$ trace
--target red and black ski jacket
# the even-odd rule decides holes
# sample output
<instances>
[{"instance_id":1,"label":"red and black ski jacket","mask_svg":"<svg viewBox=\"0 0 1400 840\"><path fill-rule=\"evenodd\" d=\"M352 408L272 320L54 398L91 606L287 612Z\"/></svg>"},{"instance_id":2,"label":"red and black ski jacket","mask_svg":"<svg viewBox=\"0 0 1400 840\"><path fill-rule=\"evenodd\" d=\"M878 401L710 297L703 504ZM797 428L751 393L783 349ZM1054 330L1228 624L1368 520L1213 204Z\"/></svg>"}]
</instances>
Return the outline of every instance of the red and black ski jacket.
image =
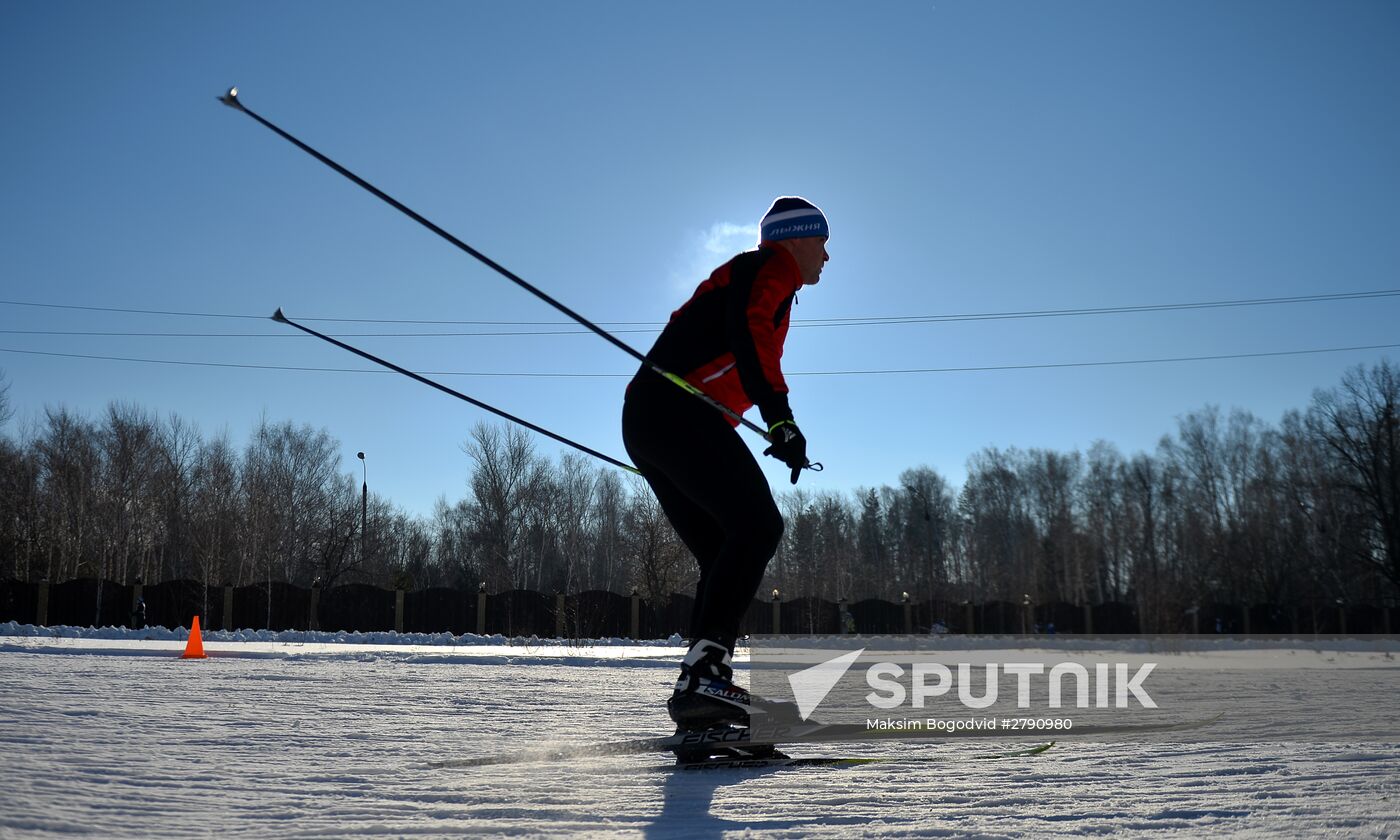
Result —
<instances>
[{"instance_id":1,"label":"red and black ski jacket","mask_svg":"<svg viewBox=\"0 0 1400 840\"><path fill-rule=\"evenodd\" d=\"M757 404L767 426L793 418L780 362L789 325L790 308L802 283L799 267L792 255L782 248L763 245L758 250L741 253L714 271L683 306L675 311L647 357L662 368L678 375L739 415Z\"/></svg>"}]
</instances>

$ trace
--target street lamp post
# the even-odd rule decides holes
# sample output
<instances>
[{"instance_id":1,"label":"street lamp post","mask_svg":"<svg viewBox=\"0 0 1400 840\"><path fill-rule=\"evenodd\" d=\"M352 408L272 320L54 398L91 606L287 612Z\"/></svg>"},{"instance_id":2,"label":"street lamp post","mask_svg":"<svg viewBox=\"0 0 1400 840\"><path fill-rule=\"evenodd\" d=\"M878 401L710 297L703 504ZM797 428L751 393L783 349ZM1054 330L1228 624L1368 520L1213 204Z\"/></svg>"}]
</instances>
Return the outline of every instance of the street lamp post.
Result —
<instances>
[{"instance_id":1,"label":"street lamp post","mask_svg":"<svg viewBox=\"0 0 1400 840\"><path fill-rule=\"evenodd\" d=\"M357 452L357 457L362 463L362 492L360 546L360 561L363 566L365 558L365 542L367 515L367 464L364 451Z\"/></svg>"}]
</instances>

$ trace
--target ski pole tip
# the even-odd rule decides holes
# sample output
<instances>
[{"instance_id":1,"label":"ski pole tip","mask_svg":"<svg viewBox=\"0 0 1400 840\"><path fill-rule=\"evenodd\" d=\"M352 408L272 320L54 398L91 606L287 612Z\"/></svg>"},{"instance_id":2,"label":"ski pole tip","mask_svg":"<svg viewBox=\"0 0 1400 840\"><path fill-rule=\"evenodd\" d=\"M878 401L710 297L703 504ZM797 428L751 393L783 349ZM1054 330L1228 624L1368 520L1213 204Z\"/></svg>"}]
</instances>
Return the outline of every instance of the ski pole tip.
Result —
<instances>
[{"instance_id":1,"label":"ski pole tip","mask_svg":"<svg viewBox=\"0 0 1400 840\"><path fill-rule=\"evenodd\" d=\"M229 88L225 94L219 97L219 100L228 106L240 109L243 107L237 98L238 92L238 88L235 86Z\"/></svg>"},{"instance_id":2,"label":"ski pole tip","mask_svg":"<svg viewBox=\"0 0 1400 840\"><path fill-rule=\"evenodd\" d=\"M271 317L272 320L283 323L290 323L279 306Z\"/></svg>"}]
</instances>

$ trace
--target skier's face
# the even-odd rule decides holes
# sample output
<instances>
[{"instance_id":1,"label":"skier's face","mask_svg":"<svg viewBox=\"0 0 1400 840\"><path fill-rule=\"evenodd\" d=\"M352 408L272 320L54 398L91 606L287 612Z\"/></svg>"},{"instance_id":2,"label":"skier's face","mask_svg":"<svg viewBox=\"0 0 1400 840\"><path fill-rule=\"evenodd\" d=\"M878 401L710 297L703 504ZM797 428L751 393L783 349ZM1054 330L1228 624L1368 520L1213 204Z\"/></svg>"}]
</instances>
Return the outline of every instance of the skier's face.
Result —
<instances>
[{"instance_id":1,"label":"skier's face","mask_svg":"<svg viewBox=\"0 0 1400 840\"><path fill-rule=\"evenodd\" d=\"M827 236L805 237L787 240L790 244L790 251L798 264L804 286L818 284L824 264L829 258L826 248Z\"/></svg>"}]
</instances>

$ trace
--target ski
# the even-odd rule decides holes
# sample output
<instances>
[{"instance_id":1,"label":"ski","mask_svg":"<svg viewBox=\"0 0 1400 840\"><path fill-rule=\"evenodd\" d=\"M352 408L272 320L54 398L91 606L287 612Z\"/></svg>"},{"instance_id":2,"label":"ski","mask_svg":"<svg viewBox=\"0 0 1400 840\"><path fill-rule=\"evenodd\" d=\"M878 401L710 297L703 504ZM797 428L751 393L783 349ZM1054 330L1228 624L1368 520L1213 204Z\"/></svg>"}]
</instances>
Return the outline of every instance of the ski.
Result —
<instances>
[{"instance_id":1,"label":"ski","mask_svg":"<svg viewBox=\"0 0 1400 840\"><path fill-rule=\"evenodd\" d=\"M815 757L761 758L723 758L675 764L656 768L658 772L680 771L685 772L700 772L717 770L772 769L796 769L825 767L846 768L878 764L911 763L943 763L954 759L946 755L933 756ZM1056 742L1048 742L1028 748L1002 752L984 753L965 757L976 760L993 760L1040 755L1053 747Z\"/></svg>"},{"instance_id":2,"label":"ski","mask_svg":"<svg viewBox=\"0 0 1400 840\"><path fill-rule=\"evenodd\" d=\"M736 726L678 733L674 735L601 743L573 742L521 750L506 754L432 761L428 766L435 769L583 759L592 757L665 752L694 751L708 747L716 748L790 744L805 742L848 742L890 740L935 740L971 738L1005 738L1018 736L1007 730L994 728L951 732L939 729L880 730L867 728L865 724L792 723L788 724L765 724L751 728ZM1059 737L1149 733L1191 730L1210 725L1223 717L1222 713L1206 718L1161 723L1085 725L1055 732ZM1019 732L1023 736L1034 736L1037 732Z\"/></svg>"}]
</instances>

